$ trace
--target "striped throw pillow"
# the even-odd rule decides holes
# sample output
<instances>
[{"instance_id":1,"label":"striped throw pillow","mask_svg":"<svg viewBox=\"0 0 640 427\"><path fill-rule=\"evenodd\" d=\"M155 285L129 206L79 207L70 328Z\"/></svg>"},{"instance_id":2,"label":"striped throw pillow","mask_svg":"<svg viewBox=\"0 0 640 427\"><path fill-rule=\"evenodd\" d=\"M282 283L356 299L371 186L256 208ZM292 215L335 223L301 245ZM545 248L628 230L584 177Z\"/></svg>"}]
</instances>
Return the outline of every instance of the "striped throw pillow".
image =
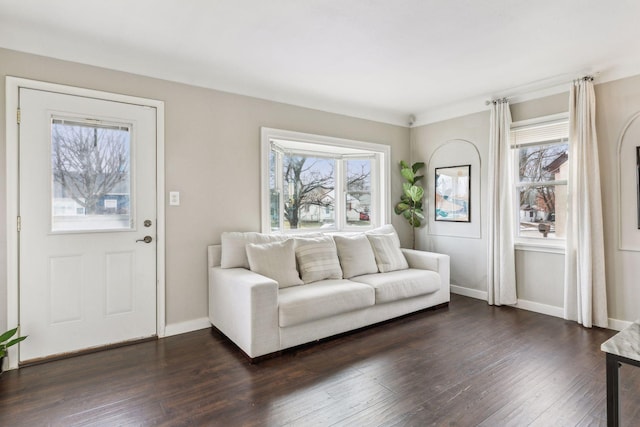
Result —
<instances>
[{"instance_id":1,"label":"striped throw pillow","mask_svg":"<svg viewBox=\"0 0 640 427\"><path fill-rule=\"evenodd\" d=\"M409 268L405 257L400 249L399 240L396 234L366 234L371 244L379 271L383 273L393 271L400 270Z\"/></svg>"},{"instance_id":2,"label":"striped throw pillow","mask_svg":"<svg viewBox=\"0 0 640 427\"><path fill-rule=\"evenodd\" d=\"M297 237L294 239L296 245L295 250L296 258L301 277L305 284L327 279L342 279L343 277L334 240L329 236L309 238Z\"/></svg>"}]
</instances>

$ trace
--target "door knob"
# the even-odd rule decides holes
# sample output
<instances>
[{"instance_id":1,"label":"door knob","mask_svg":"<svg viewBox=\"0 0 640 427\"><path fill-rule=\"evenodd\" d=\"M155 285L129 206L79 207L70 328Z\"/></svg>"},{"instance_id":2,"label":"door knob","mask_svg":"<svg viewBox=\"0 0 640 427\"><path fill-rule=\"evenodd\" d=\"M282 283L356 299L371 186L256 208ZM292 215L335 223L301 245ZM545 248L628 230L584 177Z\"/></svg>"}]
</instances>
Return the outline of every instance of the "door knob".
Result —
<instances>
[{"instance_id":1,"label":"door knob","mask_svg":"<svg viewBox=\"0 0 640 427\"><path fill-rule=\"evenodd\" d=\"M151 236L148 235L141 239L136 240L136 242L140 242L149 243L153 240Z\"/></svg>"}]
</instances>

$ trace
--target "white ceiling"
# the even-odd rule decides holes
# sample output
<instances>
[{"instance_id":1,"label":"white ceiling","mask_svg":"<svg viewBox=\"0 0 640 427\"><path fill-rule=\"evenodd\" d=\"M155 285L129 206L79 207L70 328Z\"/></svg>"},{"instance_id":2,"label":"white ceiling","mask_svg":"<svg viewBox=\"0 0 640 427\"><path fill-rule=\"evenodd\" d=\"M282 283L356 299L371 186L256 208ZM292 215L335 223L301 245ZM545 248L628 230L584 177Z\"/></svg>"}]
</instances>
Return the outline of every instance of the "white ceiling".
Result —
<instances>
[{"instance_id":1,"label":"white ceiling","mask_svg":"<svg viewBox=\"0 0 640 427\"><path fill-rule=\"evenodd\" d=\"M418 116L418 124L484 108L484 100L497 96L520 95L562 84L587 73L598 73L601 81L640 73L640 0L627 0L205 0L0 0L0 47L22 51L328 111L406 126L410 114Z\"/></svg>"}]
</instances>

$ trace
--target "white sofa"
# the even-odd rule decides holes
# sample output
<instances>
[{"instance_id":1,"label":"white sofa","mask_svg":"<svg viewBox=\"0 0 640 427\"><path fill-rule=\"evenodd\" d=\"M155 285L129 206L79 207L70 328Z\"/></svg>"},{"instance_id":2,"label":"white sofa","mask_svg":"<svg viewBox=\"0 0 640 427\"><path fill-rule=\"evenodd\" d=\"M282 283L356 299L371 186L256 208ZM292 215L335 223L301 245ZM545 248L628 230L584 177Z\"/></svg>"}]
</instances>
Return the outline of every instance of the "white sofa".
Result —
<instances>
[{"instance_id":1,"label":"white sofa","mask_svg":"<svg viewBox=\"0 0 640 427\"><path fill-rule=\"evenodd\" d=\"M209 319L213 326L237 345L252 361L283 350L429 308L436 308L447 305L450 300L449 259L447 255L400 248L398 239L392 227L386 226L365 234L371 243L375 264L371 266L368 253L360 236L288 237L249 233L223 233L222 244L208 246L209 286ZM378 232L391 248L386 247L400 258L395 260L396 266L385 265L378 241ZM315 250L321 247L328 253L332 241L336 252L340 252L338 267L331 254L325 263ZM295 259L291 265L291 246L295 251ZM285 288L278 282L294 281ZM349 252L357 240L358 250ZM270 259L274 251L285 251ZM372 272L368 274L353 275L368 270ZM309 254L305 260L305 248ZM277 275L290 274L285 278ZM302 284L301 276L307 283ZM260 260L260 255L268 258Z\"/></svg>"}]
</instances>

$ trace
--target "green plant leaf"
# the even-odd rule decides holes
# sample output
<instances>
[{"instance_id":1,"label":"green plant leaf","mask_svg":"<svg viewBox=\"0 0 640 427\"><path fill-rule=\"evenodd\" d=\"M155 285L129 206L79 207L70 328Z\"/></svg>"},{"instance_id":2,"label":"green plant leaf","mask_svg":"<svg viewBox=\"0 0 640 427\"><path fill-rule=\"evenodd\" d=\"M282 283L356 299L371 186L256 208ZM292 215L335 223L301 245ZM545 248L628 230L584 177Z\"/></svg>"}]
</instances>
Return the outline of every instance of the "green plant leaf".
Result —
<instances>
[{"instance_id":1,"label":"green plant leaf","mask_svg":"<svg viewBox=\"0 0 640 427\"><path fill-rule=\"evenodd\" d=\"M410 183L406 182L404 183L403 184L403 191L409 200L412 200L410 192L410 190L412 186Z\"/></svg>"},{"instance_id":2,"label":"green plant leaf","mask_svg":"<svg viewBox=\"0 0 640 427\"><path fill-rule=\"evenodd\" d=\"M412 170L414 173L414 174L416 173L425 166L425 163L423 162L417 162L412 165Z\"/></svg>"},{"instance_id":3,"label":"green plant leaf","mask_svg":"<svg viewBox=\"0 0 640 427\"><path fill-rule=\"evenodd\" d=\"M28 336L24 336L12 340L7 343L5 347L6 348L10 347L26 339L27 337Z\"/></svg>"},{"instance_id":4,"label":"green plant leaf","mask_svg":"<svg viewBox=\"0 0 640 427\"><path fill-rule=\"evenodd\" d=\"M10 338L16 333L18 328L17 327L8 331L7 331L1 335L0 336L0 343L2 343L6 341Z\"/></svg>"},{"instance_id":5,"label":"green plant leaf","mask_svg":"<svg viewBox=\"0 0 640 427\"><path fill-rule=\"evenodd\" d=\"M409 196L413 202L420 202L424 195L424 190L422 187L413 185L409 188L408 193Z\"/></svg>"},{"instance_id":6,"label":"green plant leaf","mask_svg":"<svg viewBox=\"0 0 640 427\"><path fill-rule=\"evenodd\" d=\"M424 188L416 183L424 178L424 175L418 175L418 171L426 165L422 162L417 162L410 166L406 161L400 161L400 170L402 177L406 180L402 184L403 192L398 203L394 206L394 210L397 215L401 215L406 218L410 225L415 228L420 227L425 219L424 213L422 210L423 204L422 200L425 194Z\"/></svg>"},{"instance_id":7,"label":"green plant leaf","mask_svg":"<svg viewBox=\"0 0 640 427\"><path fill-rule=\"evenodd\" d=\"M408 182L413 183L414 181L414 175L413 171L409 168L402 168L401 170L401 174Z\"/></svg>"},{"instance_id":8,"label":"green plant leaf","mask_svg":"<svg viewBox=\"0 0 640 427\"><path fill-rule=\"evenodd\" d=\"M394 210L397 215L399 215L410 208L410 207L407 203L401 202L399 202L399 203L395 205Z\"/></svg>"}]
</instances>

